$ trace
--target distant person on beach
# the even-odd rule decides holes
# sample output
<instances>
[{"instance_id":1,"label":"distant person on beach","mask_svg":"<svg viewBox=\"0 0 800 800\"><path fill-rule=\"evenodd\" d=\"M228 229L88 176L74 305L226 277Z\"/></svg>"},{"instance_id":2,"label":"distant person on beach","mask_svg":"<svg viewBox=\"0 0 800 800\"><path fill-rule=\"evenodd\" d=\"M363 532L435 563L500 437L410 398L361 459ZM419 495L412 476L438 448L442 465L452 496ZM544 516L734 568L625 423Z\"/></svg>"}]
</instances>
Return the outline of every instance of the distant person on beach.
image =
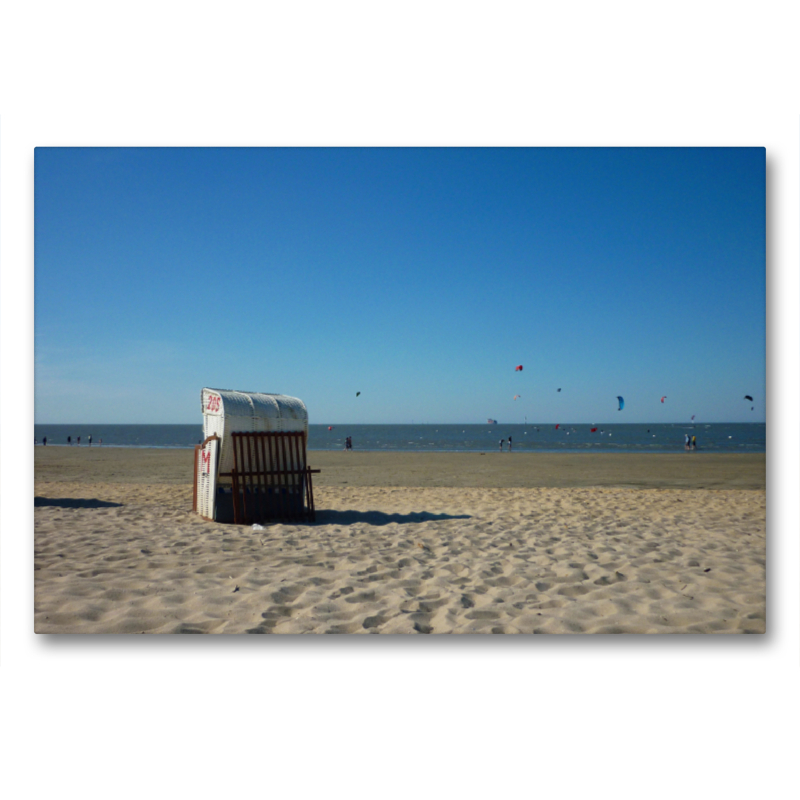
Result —
<instances>
[{"instance_id":1,"label":"distant person on beach","mask_svg":"<svg viewBox=\"0 0 800 800\"><path fill-rule=\"evenodd\" d=\"M99 439L99 445L102 445L102 439L103 438Z\"/></svg>"},{"instance_id":2,"label":"distant person on beach","mask_svg":"<svg viewBox=\"0 0 800 800\"><path fill-rule=\"evenodd\" d=\"M690 446L690 438L688 434L685 434L685 450L689 452Z\"/></svg>"},{"instance_id":3,"label":"distant person on beach","mask_svg":"<svg viewBox=\"0 0 800 800\"><path fill-rule=\"evenodd\" d=\"M88 443L90 447L92 444L92 436L91 433L88 437Z\"/></svg>"},{"instance_id":4,"label":"distant person on beach","mask_svg":"<svg viewBox=\"0 0 800 800\"><path fill-rule=\"evenodd\" d=\"M695 450L697 449L696 435L693 435L692 438L692 449Z\"/></svg>"},{"instance_id":5,"label":"distant person on beach","mask_svg":"<svg viewBox=\"0 0 800 800\"><path fill-rule=\"evenodd\" d=\"M504 438L503 440L502 437L499 441L499 448L502 453L503 450Z\"/></svg>"},{"instance_id":6,"label":"distant person on beach","mask_svg":"<svg viewBox=\"0 0 800 800\"><path fill-rule=\"evenodd\" d=\"M46 446L47 444L47 436L43 437L43 445Z\"/></svg>"},{"instance_id":7,"label":"distant person on beach","mask_svg":"<svg viewBox=\"0 0 800 800\"><path fill-rule=\"evenodd\" d=\"M67 439L68 445L71 445L71 436L68 436Z\"/></svg>"},{"instance_id":8,"label":"distant person on beach","mask_svg":"<svg viewBox=\"0 0 800 800\"><path fill-rule=\"evenodd\" d=\"M348 436L345 441L345 449L349 451L350 450L352 450L352 437Z\"/></svg>"},{"instance_id":9,"label":"distant person on beach","mask_svg":"<svg viewBox=\"0 0 800 800\"><path fill-rule=\"evenodd\" d=\"M508 438L508 447L510 453L512 449L512 438L510 435Z\"/></svg>"},{"instance_id":10,"label":"distant person on beach","mask_svg":"<svg viewBox=\"0 0 800 800\"><path fill-rule=\"evenodd\" d=\"M78 447L80 444L81 438L79 435L77 438L77 443Z\"/></svg>"}]
</instances>

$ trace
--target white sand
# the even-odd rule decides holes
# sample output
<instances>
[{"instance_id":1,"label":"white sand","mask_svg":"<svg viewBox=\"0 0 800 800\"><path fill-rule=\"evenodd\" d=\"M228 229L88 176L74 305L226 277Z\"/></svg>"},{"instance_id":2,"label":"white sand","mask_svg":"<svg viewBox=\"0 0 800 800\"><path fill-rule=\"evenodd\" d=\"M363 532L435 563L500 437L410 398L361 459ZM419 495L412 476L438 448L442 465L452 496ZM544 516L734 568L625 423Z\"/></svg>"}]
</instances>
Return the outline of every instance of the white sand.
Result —
<instances>
[{"instance_id":1,"label":"white sand","mask_svg":"<svg viewBox=\"0 0 800 800\"><path fill-rule=\"evenodd\" d=\"M447 486L434 488L327 485L321 479L315 489L318 522L308 525L271 524L263 530L204 522L191 511L192 489L188 483L133 483L124 469L115 475L119 482L56 480L64 456L37 456L35 527L35 630L39 633L324 633L600 633L765 632L765 491L761 489L493 488Z\"/></svg>"}]
</instances>

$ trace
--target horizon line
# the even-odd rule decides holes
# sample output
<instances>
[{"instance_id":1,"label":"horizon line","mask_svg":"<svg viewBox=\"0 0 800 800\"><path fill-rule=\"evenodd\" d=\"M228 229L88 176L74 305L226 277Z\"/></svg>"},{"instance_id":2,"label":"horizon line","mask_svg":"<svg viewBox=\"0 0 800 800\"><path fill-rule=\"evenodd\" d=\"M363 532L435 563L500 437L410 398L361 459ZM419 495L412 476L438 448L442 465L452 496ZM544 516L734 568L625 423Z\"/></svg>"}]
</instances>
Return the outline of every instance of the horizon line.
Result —
<instances>
[{"instance_id":1,"label":"horizon line","mask_svg":"<svg viewBox=\"0 0 800 800\"><path fill-rule=\"evenodd\" d=\"M463 425L485 426L500 425L573 425L666 425L685 424L689 425L708 424L766 424L766 420L748 422L744 421L671 420L670 421L626 422L610 422L606 421L594 422L557 422L553 421L493 422L369 422L331 422L309 423L309 425L330 425L334 426L357 425ZM114 422L34 422L34 425L56 425L63 426L108 425L155 426L159 425L168 426L176 426L203 425L203 421L195 422L146 423Z\"/></svg>"}]
</instances>

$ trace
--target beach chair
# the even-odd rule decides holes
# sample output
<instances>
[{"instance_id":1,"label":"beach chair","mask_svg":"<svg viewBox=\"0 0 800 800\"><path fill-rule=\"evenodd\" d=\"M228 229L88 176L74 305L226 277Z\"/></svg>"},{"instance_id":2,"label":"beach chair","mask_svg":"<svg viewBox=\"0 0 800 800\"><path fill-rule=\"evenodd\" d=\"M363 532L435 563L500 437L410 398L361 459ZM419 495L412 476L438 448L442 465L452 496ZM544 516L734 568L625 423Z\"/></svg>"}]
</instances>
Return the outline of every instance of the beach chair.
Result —
<instances>
[{"instance_id":1,"label":"beach chair","mask_svg":"<svg viewBox=\"0 0 800 800\"><path fill-rule=\"evenodd\" d=\"M315 521L312 475L320 470L311 470L307 463L308 415L303 401L283 395L211 389L203 389L201 395L203 407L205 440L195 448L194 508L204 519L237 524L252 524L273 521Z\"/></svg>"}]
</instances>

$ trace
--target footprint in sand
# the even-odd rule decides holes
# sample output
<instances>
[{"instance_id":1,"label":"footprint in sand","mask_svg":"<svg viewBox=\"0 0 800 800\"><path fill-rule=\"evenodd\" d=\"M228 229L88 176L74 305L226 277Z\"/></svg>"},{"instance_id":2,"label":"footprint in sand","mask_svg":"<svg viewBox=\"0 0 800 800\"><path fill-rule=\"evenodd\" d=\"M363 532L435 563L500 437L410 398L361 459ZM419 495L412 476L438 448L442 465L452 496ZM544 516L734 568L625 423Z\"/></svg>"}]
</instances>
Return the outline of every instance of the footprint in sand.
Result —
<instances>
[{"instance_id":1,"label":"footprint in sand","mask_svg":"<svg viewBox=\"0 0 800 800\"><path fill-rule=\"evenodd\" d=\"M325 631L326 634L344 634L357 633L359 626L357 623L348 623L346 624L338 624L333 626Z\"/></svg>"},{"instance_id":2,"label":"footprint in sand","mask_svg":"<svg viewBox=\"0 0 800 800\"><path fill-rule=\"evenodd\" d=\"M591 591L590 588L580 584L574 584L561 587L557 593L560 595L568 597L576 597L584 595Z\"/></svg>"},{"instance_id":3,"label":"footprint in sand","mask_svg":"<svg viewBox=\"0 0 800 800\"><path fill-rule=\"evenodd\" d=\"M627 577L623 574L615 571L614 576L603 576L595 580L593 584L601 586L611 585L625 581L627 581Z\"/></svg>"},{"instance_id":4,"label":"footprint in sand","mask_svg":"<svg viewBox=\"0 0 800 800\"><path fill-rule=\"evenodd\" d=\"M374 602L376 599L376 593L373 589L369 591L363 591L346 597L345 602L353 604L353 603Z\"/></svg>"},{"instance_id":5,"label":"footprint in sand","mask_svg":"<svg viewBox=\"0 0 800 800\"><path fill-rule=\"evenodd\" d=\"M474 620L484 620L493 621L499 619L501 615L501 612L488 609L477 609L465 615L467 619Z\"/></svg>"},{"instance_id":6,"label":"footprint in sand","mask_svg":"<svg viewBox=\"0 0 800 800\"><path fill-rule=\"evenodd\" d=\"M424 634L429 634L433 632L433 627L428 624L418 621L414 623L413 629L417 632Z\"/></svg>"},{"instance_id":7,"label":"footprint in sand","mask_svg":"<svg viewBox=\"0 0 800 800\"><path fill-rule=\"evenodd\" d=\"M305 591L305 587L294 585L287 585L272 593L271 598L274 602L280 605L286 603L291 603L299 597Z\"/></svg>"},{"instance_id":8,"label":"footprint in sand","mask_svg":"<svg viewBox=\"0 0 800 800\"><path fill-rule=\"evenodd\" d=\"M441 607L447 604L448 600L447 598L440 598L436 599L420 600L418 606L420 612L428 614L432 614Z\"/></svg>"}]
</instances>

